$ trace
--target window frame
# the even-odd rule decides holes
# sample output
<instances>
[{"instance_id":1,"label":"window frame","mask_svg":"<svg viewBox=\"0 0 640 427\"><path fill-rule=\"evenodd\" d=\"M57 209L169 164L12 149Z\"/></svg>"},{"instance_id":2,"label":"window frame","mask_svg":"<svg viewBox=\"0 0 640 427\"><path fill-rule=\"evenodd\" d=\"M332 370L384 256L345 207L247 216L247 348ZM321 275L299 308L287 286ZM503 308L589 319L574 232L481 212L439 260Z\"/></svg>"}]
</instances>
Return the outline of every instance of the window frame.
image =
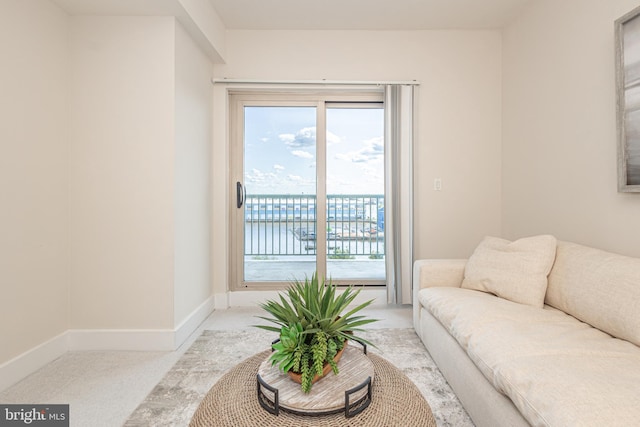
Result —
<instances>
[{"instance_id":1,"label":"window frame","mask_svg":"<svg viewBox=\"0 0 640 427\"><path fill-rule=\"evenodd\" d=\"M227 88L229 115L228 125L229 173L229 182L233 187L229 192L229 221L230 226L228 272L230 291L248 290L281 290L288 287L288 283L267 281L263 282L252 281L248 282L244 280L244 233L239 231L244 225L243 210L236 208L236 182L244 182L244 173L242 165L244 149L244 120L243 111L245 106L316 106L317 112L316 128L326 130L326 108L363 108L369 106L373 108L384 108L384 87L374 85L373 87L303 88ZM316 212L326 212L326 132L316 132L317 163L316 168ZM316 267L319 275L326 276L326 241L319 239L317 243L316 258ZM347 279L333 281L338 285L348 285L355 281L359 284L367 286L385 286L386 279ZM326 229L326 215L316 215L316 229L321 230Z\"/></svg>"}]
</instances>

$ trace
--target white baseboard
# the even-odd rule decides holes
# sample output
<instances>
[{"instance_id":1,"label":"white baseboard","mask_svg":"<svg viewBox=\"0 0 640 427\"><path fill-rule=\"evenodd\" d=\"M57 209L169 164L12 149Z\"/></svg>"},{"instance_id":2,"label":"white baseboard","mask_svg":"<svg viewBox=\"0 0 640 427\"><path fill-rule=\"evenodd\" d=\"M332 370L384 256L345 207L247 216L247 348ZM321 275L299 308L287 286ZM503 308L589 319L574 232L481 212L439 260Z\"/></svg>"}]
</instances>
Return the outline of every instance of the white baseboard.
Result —
<instances>
[{"instance_id":1,"label":"white baseboard","mask_svg":"<svg viewBox=\"0 0 640 427\"><path fill-rule=\"evenodd\" d=\"M93 350L116 351L174 351L185 342L188 338L211 313L214 309L215 297L211 296L206 300L189 315L174 329L161 329L141 330L131 329L109 330L69 330L69 351L84 351Z\"/></svg>"},{"instance_id":2,"label":"white baseboard","mask_svg":"<svg viewBox=\"0 0 640 427\"><path fill-rule=\"evenodd\" d=\"M220 297L211 296L196 309L174 329L161 329L139 330L133 329L91 330L71 329L39 345L0 365L0 391L4 390L61 356L70 351L174 351L185 342L188 338L211 313ZM225 294L223 300L227 300Z\"/></svg>"},{"instance_id":3,"label":"white baseboard","mask_svg":"<svg viewBox=\"0 0 640 427\"><path fill-rule=\"evenodd\" d=\"M174 351L185 342L188 338L211 313L215 309L226 309L230 307L239 307L258 306L259 303L278 298L278 291L239 291L212 295L174 329L140 330L131 329L91 330L71 329L0 365L0 391L4 390L69 351L88 351L92 350L113 351ZM374 298L374 304L386 304L386 289L363 289L353 303L359 304Z\"/></svg>"},{"instance_id":4,"label":"white baseboard","mask_svg":"<svg viewBox=\"0 0 640 427\"><path fill-rule=\"evenodd\" d=\"M68 346L68 333L65 332L57 336L0 365L0 391L2 391L66 353Z\"/></svg>"},{"instance_id":5,"label":"white baseboard","mask_svg":"<svg viewBox=\"0 0 640 427\"><path fill-rule=\"evenodd\" d=\"M206 318L213 312L216 305L216 299L214 294L206 300L184 320L176 327L174 334L174 350L181 346Z\"/></svg>"}]
</instances>

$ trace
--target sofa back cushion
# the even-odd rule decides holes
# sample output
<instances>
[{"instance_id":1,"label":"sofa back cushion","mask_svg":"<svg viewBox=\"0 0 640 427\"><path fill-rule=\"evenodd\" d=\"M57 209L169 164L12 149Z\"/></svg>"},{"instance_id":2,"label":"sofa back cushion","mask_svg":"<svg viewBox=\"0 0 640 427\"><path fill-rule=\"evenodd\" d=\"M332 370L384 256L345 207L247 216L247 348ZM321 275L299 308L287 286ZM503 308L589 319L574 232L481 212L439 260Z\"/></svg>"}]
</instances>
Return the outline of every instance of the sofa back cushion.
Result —
<instances>
[{"instance_id":1,"label":"sofa back cushion","mask_svg":"<svg viewBox=\"0 0 640 427\"><path fill-rule=\"evenodd\" d=\"M627 257L572 243L559 241L556 252L556 260L549 276L549 281L545 298L545 303L563 311L615 337L624 339L640 346L640 262L640 258Z\"/></svg>"}]
</instances>

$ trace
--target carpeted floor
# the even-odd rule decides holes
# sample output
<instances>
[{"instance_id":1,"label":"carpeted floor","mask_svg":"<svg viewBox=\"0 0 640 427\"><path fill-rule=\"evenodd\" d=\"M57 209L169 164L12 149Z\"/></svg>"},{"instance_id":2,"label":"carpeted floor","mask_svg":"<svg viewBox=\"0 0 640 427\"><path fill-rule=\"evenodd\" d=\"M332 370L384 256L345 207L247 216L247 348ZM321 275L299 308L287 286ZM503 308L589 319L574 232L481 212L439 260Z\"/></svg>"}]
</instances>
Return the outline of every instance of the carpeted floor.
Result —
<instances>
[{"instance_id":1,"label":"carpeted floor","mask_svg":"<svg viewBox=\"0 0 640 427\"><path fill-rule=\"evenodd\" d=\"M248 357L258 352L268 349L271 341L276 337L267 332L256 329L237 331L217 331L205 330L201 335L138 407L127 421L125 426L147 426L152 425L175 426L187 426L198 405L207 392L226 371ZM414 381L430 405L439 427L453 426L458 427L474 426L472 422L430 357L413 329L372 329L361 335L378 346L368 350L390 361Z\"/></svg>"}]
</instances>

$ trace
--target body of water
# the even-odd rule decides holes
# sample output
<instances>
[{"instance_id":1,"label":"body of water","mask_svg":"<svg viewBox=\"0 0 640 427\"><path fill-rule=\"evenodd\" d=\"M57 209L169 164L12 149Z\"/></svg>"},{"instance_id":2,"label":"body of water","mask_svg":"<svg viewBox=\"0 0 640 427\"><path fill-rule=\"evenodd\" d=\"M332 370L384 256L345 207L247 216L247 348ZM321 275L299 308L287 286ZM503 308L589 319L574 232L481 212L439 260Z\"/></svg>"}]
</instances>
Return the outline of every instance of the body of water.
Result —
<instances>
[{"instance_id":1,"label":"body of water","mask_svg":"<svg viewBox=\"0 0 640 427\"><path fill-rule=\"evenodd\" d=\"M257 257L297 255L314 255L316 251L316 244L317 234L315 230L315 223L311 221L299 221L295 222L254 222L245 224L245 257ZM372 224L364 222L336 222L329 225L329 229L325 234L327 245L328 255L349 254L367 258L371 255L378 256L384 254L384 238Z\"/></svg>"}]
</instances>

